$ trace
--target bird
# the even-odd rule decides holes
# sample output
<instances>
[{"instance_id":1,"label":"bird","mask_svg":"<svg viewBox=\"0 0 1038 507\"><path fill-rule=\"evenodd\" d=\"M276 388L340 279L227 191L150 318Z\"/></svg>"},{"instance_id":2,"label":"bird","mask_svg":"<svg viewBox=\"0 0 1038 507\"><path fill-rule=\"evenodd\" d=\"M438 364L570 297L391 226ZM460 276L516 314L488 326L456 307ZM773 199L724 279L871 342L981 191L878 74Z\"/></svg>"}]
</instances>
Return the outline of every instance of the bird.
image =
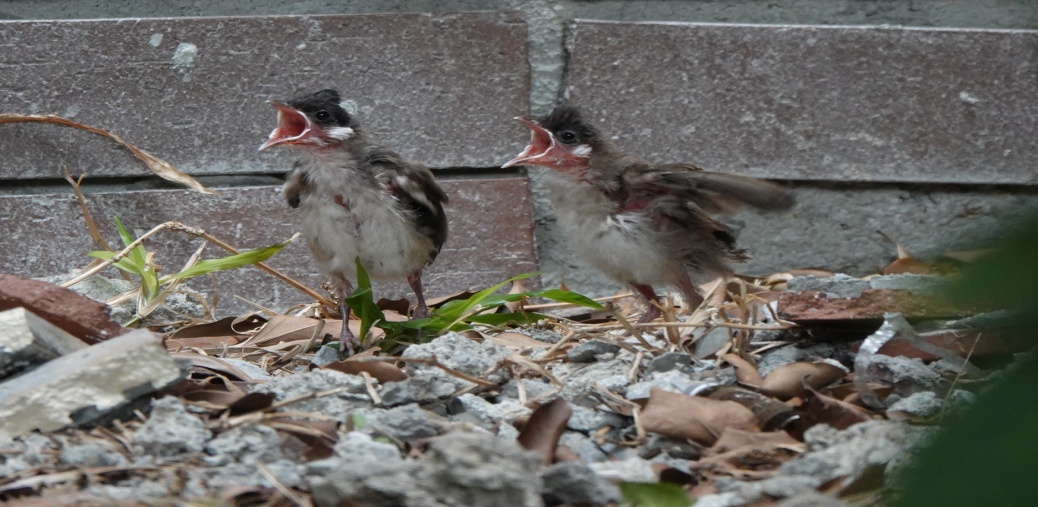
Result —
<instances>
[{"instance_id":1,"label":"bird","mask_svg":"<svg viewBox=\"0 0 1038 507\"><path fill-rule=\"evenodd\" d=\"M258 150L280 147L290 148L305 155L287 174L282 193L288 204L299 216L302 232L313 258L320 269L331 278L339 293L339 309L343 319L339 351L340 357L352 355L360 342L347 325L350 310L345 298L353 292L357 275L356 258L373 281L406 279L418 299L412 317L419 318L429 316L421 281L422 270L436 258L448 236L448 224L444 209L448 197L427 167L404 159L393 151L371 140L354 115L347 110L337 89L324 89L283 102L268 101L277 111L277 126Z\"/></svg>"},{"instance_id":2,"label":"bird","mask_svg":"<svg viewBox=\"0 0 1038 507\"><path fill-rule=\"evenodd\" d=\"M733 212L741 202L764 210L785 210L795 205L794 195L780 185L751 177L708 171L689 163L655 164L620 149L607 134L586 120L582 111L573 104L561 104L546 115L532 120L525 117L515 118L531 130L531 143L517 156L501 166L532 165L549 168L545 178L547 192L554 206L560 230L568 238L579 257L611 278L632 288L650 303L638 322L650 322L660 315L659 298L653 286L676 286L692 309L698 308L704 300L696 285L732 275L731 262L743 262L749 258L746 251L736 246L735 231L711 215Z\"/></svg>"}]
</instances>

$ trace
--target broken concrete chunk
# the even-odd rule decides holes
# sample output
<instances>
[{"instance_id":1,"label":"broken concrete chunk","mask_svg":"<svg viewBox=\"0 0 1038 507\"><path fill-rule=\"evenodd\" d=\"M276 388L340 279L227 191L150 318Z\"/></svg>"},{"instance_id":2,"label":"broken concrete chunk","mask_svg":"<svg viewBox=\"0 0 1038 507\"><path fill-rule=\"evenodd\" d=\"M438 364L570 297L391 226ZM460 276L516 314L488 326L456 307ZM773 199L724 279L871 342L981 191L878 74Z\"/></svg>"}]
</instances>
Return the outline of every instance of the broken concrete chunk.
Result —
<instances>
[{"instance_id":1,"label":"broken concrete chunk","mask_svg":"<svg viewBox=\"0 0 1038 507\"><path fill-rule=\"evenodd\" d=\"M14 308L0 312L0 378L5 378L37 365L58 357L87 347L86 343L29 311L23 308Z\"/></svg>"},{"instance_id":2,"label":"broken concrete chunk","mask_svg":"<svg viewBox=\"0 0 1038 507\"><path fill-rule=\"evenodd\" d=\"M158 335L145 330L138 330L57 358L32 371L0 384L0 439L9 438L36 430L51 431L75 424L84 424L107 412L144 394L156 391L179 379L182 373L164 348Z\"/></svg>"}]
</instances>

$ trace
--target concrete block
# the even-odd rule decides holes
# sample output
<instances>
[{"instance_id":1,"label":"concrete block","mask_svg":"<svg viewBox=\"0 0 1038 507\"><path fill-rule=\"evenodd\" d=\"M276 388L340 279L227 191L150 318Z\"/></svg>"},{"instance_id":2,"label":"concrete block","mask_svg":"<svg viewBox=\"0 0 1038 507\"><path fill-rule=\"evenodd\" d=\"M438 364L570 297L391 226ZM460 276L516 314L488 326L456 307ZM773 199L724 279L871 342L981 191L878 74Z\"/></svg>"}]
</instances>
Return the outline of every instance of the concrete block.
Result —
<instances>
[{"instance_id":1,"label":"concrete block","mask_svg":"<svg viewBox=\"0 0 1038 507\"><path fill-rule=\"evenodd\" d=\"M423 282L429 298L469 289L481 289L517 274L536 271L528 180L518 178L451 180L441 182L451 201L447 208L451 233L441 253L426 272ZM193 227L198 227L242 249L266 246L286 239L299 229L298 218L292 215L275 186L220 189L219 197L178 190L98 193L88 195L88 204L96 221L112 245L120 244L109 218L117 214L136 236L161 223L176 220ZM57 274L89 264L85 252L96 249L88 235L78 206L71 195L37 195L29 196L0 196L0 231L7 240L0 245L0 270L35 277ZM226 314L252 309L235 300L235 294L274 309L308 301L305 296L254 267L215 274L221 301L219 308ZM302 239L281 251L268 263L318 290L325 279L318 271ZM162 233L147 243L147 249L156 251L156 262L165 267L163 274L179 268L201 241L181 234ZM404 280L375 286L377 297L414 297ZM203 293L213 294L213 283L207 278L199 278L192 286ZM211 257L227 255L211 245L204 254Z\"/></svg>"},{"instance_id":2,"label":"concrete block","mask_svg":"<svg viewBox=\"0 0 1038 507\"><path fill-rule=\"evenodd\" d=\"M829 26L780 26L574 21L567 46L570 56L565 94L590 112L590 119L616 135L621 146L658 162L693 162L711 169L766 177L801 180L1036 184L1038 147L1033 141L1038 119L1038 30L980 30Z\"/></svg>"},{"instance_id":3,"label":"concrete block","mask_svg":"<svg viewBox=\"0 0 1038 507\"><path fill-rule=\"evenodd\" d=\"M341 16L300 16L0 22L0 46L19 49L5 53L0 81L0 112L55 114L109 131L190 173L207 174L282 172L292 167L290 154L255 152L276 124L275 112L266 102L334 86L352 101L367 132L406 157L433 166L491 166L512 149L512 140L521 128L509 119L526 111L529 92L526 28L521 16L511 11L436 15L404 14ZM125 150L92 134L47 124L0 125L0 178L59 178L62 165L97 176L146 174L146 169Z\"/></svg>"},{"instance_id":4,"label":"concrete block","mask_svg":"<svg viewBox=\"0 0 1038 507\"><path fill-rule=\"evenodd\" d=\"M166 352L158 336L146 330L137 330L96 345L59 357L34 370L0 384L0 439L12 438L36 430L45 432L57 430L70 425L85 423L97 416L126 403L139 396L161 389L180 378L181 371Z\"/></svg>"},{"instance_id":5,"label":"concrete block","mask_svg":"<svg viewBox=\"0 0 1038 507\"><path fill-rule=\"evenodd\" d=\"M0 312L0 379L6 378L23 370L48 361L57 357L85 348L87 344L56 326L23 308L16 308Z\"/></svg>"}]
</instances>

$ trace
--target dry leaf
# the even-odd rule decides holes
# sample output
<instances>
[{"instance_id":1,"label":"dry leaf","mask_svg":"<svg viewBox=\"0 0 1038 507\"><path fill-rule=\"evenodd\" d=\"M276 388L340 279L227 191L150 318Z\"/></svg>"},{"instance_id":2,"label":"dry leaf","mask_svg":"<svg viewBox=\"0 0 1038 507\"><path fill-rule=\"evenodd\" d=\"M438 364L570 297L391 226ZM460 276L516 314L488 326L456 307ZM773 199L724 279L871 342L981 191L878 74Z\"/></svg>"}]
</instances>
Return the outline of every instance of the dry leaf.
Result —
<instances>
[{"instance_id":1,"label":"dry leaf","mask_svg":"<svg viewBox=\"0 0 1038 507\"><path fill-rule=\"evenodd\" d=\"M75 128L108 138L126 148L139 159L156 175L167 180L182 184L203 193L215 195L216 193L205 187L192 177L179 171L167 162L130 144L114 134L98 128L85 125L54 115L27 115L8 113L2 113L0 117L0 125L11 123L44 123L53 124Z\"/></svg>"},{"instance_id":2,"label":"dry leaf","mask_svg":"<svg viewBox=\"0 0 1038 507\"><path fill-rule=\"evenodd\" d=\"M762 392L783 400L803 395L803 388L805 384L813 388L820 388L832 383L846 376L847 372L842 368L823 361L813 363L799 362L784 365L772 371L764 380L760 387Z\"/></svg>"},{"instance_id":3,"label":"dry leaf","mask_svg":"<svg viewBox=\"0 0 1038 507\"><path fill-rule=\"evenodd\" d=\"M872 419L872 413L861 407L822 394L809 387L804 394L804 402L801 406L802 417L793 425L796 433L801 434L814 424L825 423L837 429L845 429L855 424Z\"/></svg>"},{"instance_id":4,"label":"dry leaf","mask_svg":"<svg viewBox=\"0 0 1038 507\"><path fill-rule=\"evenodd\" d=\"M523 349L546 348L553 344L539 341L525 334L514 332L503 332L499 334L491 336L486 336L485 339L497 345L517 349Z\"/></svg>"},{"instance_id":5,"label":"dry leaf","mask_svg":"<svg viewBox=\"0 0 1038 507\"><path fill-rule=\"evenodd\" d=\"M200 354L194 352L184 351L182 352L173 352L169 355L175 359L180 359L190 361L190 366L195 367L204 368L226 376L235 378L245 382L256 382L256 380L243 372L229 363L219 358Z\"/></svg>"},{"instance_id":6,"label":"dry leaf","mask_svg":"<svg viewBox=\"0 0 1038 507\"><path fill-rule=\"evenodd\" d=\"M737 380L742 384L756 387L761 386L763 382L763 378L755 367L750 363L738 355L733 353L723 355L722 359L730 364L734 367Z\"/></svg>"},{"instance_id":7,"label":"dry leaf","mask_svg":"<svg viewBox=\"0 0 1038 507\"><path fill-rule=\"evenodd\" d=\"M756 416L749 409L738 403L731 401L723 401L668 392L654 387L650 393L649 401L640 414L640 421L645 430L674 438L689 439L705 445L713 444L725 428L735 428L750 431L758 430Z\"/></svg>"},{"instance_id":8,"label":"dry leaf","mask_svg":"<svg viewBox=\"0 0 1038 507\"><path fill-rule=\"evenodd\" d=\"M518 443L526 449L535 451L541 454L543 465L547 466L553 462L556 448L559 440L573 411L566 401L561 396L539 407L532 413L517 439Z\"/></svg>"},{"instance_id":9,"label":"dry leaf","mask_svg":"<svg viewBox=\"0 0 1038 507\"><path fill-rule=\"evenodd\" d=\"M366 359L374 357L375 347L340 361L336 361L320 366L311 365L311 369L315 368L328 369L359 376L362 372L366 372L383 384L390 382L406 380L409 376L395 365L386 361L371 361Z\"/></svg>"}]
</instances>

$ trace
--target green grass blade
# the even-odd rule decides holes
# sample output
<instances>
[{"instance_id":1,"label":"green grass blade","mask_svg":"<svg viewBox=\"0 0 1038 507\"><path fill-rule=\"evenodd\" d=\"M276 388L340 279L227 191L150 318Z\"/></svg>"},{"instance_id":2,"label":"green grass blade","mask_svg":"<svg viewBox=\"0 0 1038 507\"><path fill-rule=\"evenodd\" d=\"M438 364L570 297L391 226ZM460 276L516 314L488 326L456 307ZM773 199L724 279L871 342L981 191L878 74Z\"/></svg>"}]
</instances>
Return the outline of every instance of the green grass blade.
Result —
<instances>
[{"instance_id":1,"label":"green grass blade","mask_svg":"<svg viewBox=\"0 0 1038 507\"><path fill-rule=\"evenodd\" d=\"M237 254L215 259L203 259L191 267L175 274L163 278L164 281L194 277L212 272L229 270L251 265L267 260L289 244L291 240L264 247L248 250Z\"/></svg>"}]
</instances>

